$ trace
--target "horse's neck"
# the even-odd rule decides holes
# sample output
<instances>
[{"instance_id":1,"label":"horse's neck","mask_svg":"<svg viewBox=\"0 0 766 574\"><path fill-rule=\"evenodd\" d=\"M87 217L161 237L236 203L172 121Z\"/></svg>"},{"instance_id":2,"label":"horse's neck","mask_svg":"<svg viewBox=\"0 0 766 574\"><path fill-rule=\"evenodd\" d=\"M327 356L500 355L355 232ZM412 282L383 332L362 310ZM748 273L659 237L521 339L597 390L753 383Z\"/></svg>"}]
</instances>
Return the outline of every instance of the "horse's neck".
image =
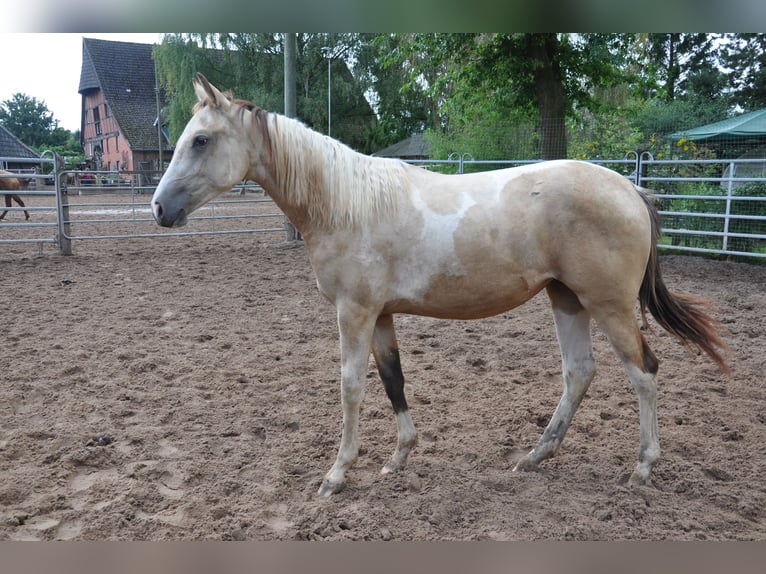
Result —
<instances>
[{"instance_id":1,"label":"horse's neck","mask_svg":"<svg viewBox=\"0 0 766 574\"><path fill-rule=\"evenodd\" d=\"M307 186L324 186L324 181L311 180L307 178L299 178L295 175L309 166L317 165L324 162L322 146L309 145L313 138L322 137L295 120L273 113L266 116L253 116L253 121L257 124L254 128L260 139L256 145L258 149L254 164L255 172L252 179L258 182L304 236L310 232L311 222L307 197L318 197L311 191L303 188ZM290 132L289 140L284 137L286 131ZM273 122L271 126L267 125L269 121Z\"/></svg>"}]
</instances>

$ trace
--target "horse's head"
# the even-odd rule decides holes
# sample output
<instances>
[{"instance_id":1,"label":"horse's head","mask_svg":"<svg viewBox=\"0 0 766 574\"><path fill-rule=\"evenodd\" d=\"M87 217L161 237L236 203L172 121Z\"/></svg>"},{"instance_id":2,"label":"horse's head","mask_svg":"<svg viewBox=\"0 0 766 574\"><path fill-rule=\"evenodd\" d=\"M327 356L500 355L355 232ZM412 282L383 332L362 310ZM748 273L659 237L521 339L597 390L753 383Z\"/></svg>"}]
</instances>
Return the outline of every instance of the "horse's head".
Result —
<instances>
[{"instance_id":1,"label":"horse's head","mask_svg":"<svg viewBox=\"0 0 766 574\"><path fill-rule=\"evenodd\" d=\"M243 126L237 105L208 82L204 76L198 73L193 85L198 99L194 114L188 123L177 143L173 158L154 193L152 200L152 207L155 219L160 225L168 227L185 225L189 214L221 193L230 189L244 178L249 168L248 146L243 140Z\"/></svg>"}]
</instances>

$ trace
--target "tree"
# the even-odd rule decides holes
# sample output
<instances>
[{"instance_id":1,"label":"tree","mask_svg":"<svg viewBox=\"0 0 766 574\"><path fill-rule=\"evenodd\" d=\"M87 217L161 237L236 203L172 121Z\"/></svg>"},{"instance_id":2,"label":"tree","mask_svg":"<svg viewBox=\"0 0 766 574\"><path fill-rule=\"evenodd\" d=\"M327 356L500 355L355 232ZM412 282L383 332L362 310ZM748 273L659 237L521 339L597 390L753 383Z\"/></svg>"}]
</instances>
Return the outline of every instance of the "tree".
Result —
<instances>
[{"instance_id":1,"label":"tree","mask_svg":"<svg viewBox=\"0 0 766 574\"><path fill-rule=\"evenodd\" d=\"M723 64L730 70L729 78L738 102L745 110L750 111L766 107L766 34L741 33L739 34L727 34L721 48Z\"/></svg>"},{"instance_id":2,"label":"tree","mask_svg":"<svg viewBox=\"0 0 766 574\"><path fill-rule=\"evenodd\" d=\"M715 97L721 94L723 72L720 68L720 40L723 35L699 33L651 33L646 35L645 56L647 60L647 72L654 76L660 89L658 95L667 102L671 102L694 90L701 95L706 91L708 96Z\"/></svg>"},{"instance_id":3,"label":"tree","mask_svg":"<svg viewBox=\"0 0 766 574\"><path fill-rule=\"evenodd\" d=\"M515 121L520 117L537 118L539 149L537 156L546 159L565 157L567 151L566 118L576 115L578 109L594 105L593 91L595 86L609 86L623 80L625 75L620 66L619 36L602 34L576 35L545 33L514 33L506 34L405 34L401 43L406 46L395 55L399 64L410 70L410 86L423 86L442 113L441 129L448 132L455 127L455 119L462 109L473 115L501 114ZM468 124L462 123L461 129L469 129Z\"/></svg>"},{"instance_id":4,"label":"tree","mask_svg":"<svg viewBox=\"0 0 766 574\"><path fill-rule=\"evenodd\" d=\"M377 116L377 122L368 133L367 148L374 151L407 138L416 133L421 133L428 127L438 125L436 107L421 88L410 85L408 71L402 66L392 65L394 61L392 57L401 47L401 35L397 34L360 34L359 49L354 68L355 75L367 89L366 93Z\"/></svg>"},{"instance_id":5,"label":"tree","mask_svg":"<svg viewBox=\"0 0 766 574\"><path fill-rule=\"evenodd\" d=\"M54 119L52 112L48 109L45 102L21 93L15 93L10 100L6 100L0 103L0 123L26 144L37 149L47 148L66 145L70 137L70 131L58 127L58 121Z\"/></svg>"},{"instance_id":6,"label":"tree","mask_svg":"<svg viewBox=\"0 0 766 574\"><path fill-rule=\"evenodd\" d=\"M230 90L236 97L246 99L269 111L284 112L283 75L284 66L282 34L252 33L230 34L167 34L154 52L160 82L168 95L170 103L168 113L171 138L176 139L189 119L195 99L191 80L198 71L204 73L212 83L225 90ZM363 95L367 87L350 72L348 64L356 59L360 49L360 34L296 34L297 117L317 131L326 131L328 124L328 57L330 61L332 89L332 136L355 148L366 151L367 133L375 123L375 117Z\"/></svg>"}]
</instances>

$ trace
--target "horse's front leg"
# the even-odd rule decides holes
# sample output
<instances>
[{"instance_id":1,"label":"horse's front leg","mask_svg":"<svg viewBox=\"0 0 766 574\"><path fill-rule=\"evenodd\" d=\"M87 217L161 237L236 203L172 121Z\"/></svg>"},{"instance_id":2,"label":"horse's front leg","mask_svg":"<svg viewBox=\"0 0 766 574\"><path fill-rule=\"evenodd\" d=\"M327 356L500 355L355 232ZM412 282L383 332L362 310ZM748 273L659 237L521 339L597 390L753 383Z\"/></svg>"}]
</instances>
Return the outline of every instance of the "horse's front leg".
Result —
<instances>
[{"instance_id":1,"label":"horse's front leg","mask_svg":"<svg viewBox=\"0 0 766 574\"><path fill-rule=\"evenodd\" d=\"M376 317L367 310L355 305L349 307L338 308L338 316L341 350L341 397L343 412L343 423L341 440L336 460L324 479L317 494L325 497L342 490L345 485L345 473L355 461L358 455L359 446L358 427L360 406L365 393L366 375L369 362L372 334Z\"/></svg>"},{"instance_id":2,"label":"horse's front leg","mask_svg":"<svg viewBox=\"0 0 766 574\"><path fill-rule=\"evenodd\" d=\"M397 446L391 458L381 471L384 474L396 471L403 467L411 450L417 443L417 433L411 418L404 392L404 378L402 370L392 315L382 315L377 320L373 336L373 352L384 387L393 407L397 423Z\"/></svg>"}]
</instances>

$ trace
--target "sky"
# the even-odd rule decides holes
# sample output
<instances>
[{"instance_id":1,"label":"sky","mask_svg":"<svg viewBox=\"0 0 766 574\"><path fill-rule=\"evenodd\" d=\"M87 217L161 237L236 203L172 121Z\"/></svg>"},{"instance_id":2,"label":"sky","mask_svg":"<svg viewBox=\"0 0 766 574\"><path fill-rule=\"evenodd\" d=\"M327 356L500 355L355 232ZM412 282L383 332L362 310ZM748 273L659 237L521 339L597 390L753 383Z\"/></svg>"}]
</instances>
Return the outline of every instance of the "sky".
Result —
<instances>
[{"instance_id":1,"label":"sky","mask_svg":"<svg viewBox=\"0 0 766 574\"><path fill-rule=\"evenodd\" d=\"M21 93L45 103L60 127L71 131L80 130L81 96L78 92L82 59L82 37L151 44L160 43L162 34L156 33L0 33L0 52L2 56L2 73L0 77L0 102L12 99L14 94Z\"/></svg>"}]
</instances>

